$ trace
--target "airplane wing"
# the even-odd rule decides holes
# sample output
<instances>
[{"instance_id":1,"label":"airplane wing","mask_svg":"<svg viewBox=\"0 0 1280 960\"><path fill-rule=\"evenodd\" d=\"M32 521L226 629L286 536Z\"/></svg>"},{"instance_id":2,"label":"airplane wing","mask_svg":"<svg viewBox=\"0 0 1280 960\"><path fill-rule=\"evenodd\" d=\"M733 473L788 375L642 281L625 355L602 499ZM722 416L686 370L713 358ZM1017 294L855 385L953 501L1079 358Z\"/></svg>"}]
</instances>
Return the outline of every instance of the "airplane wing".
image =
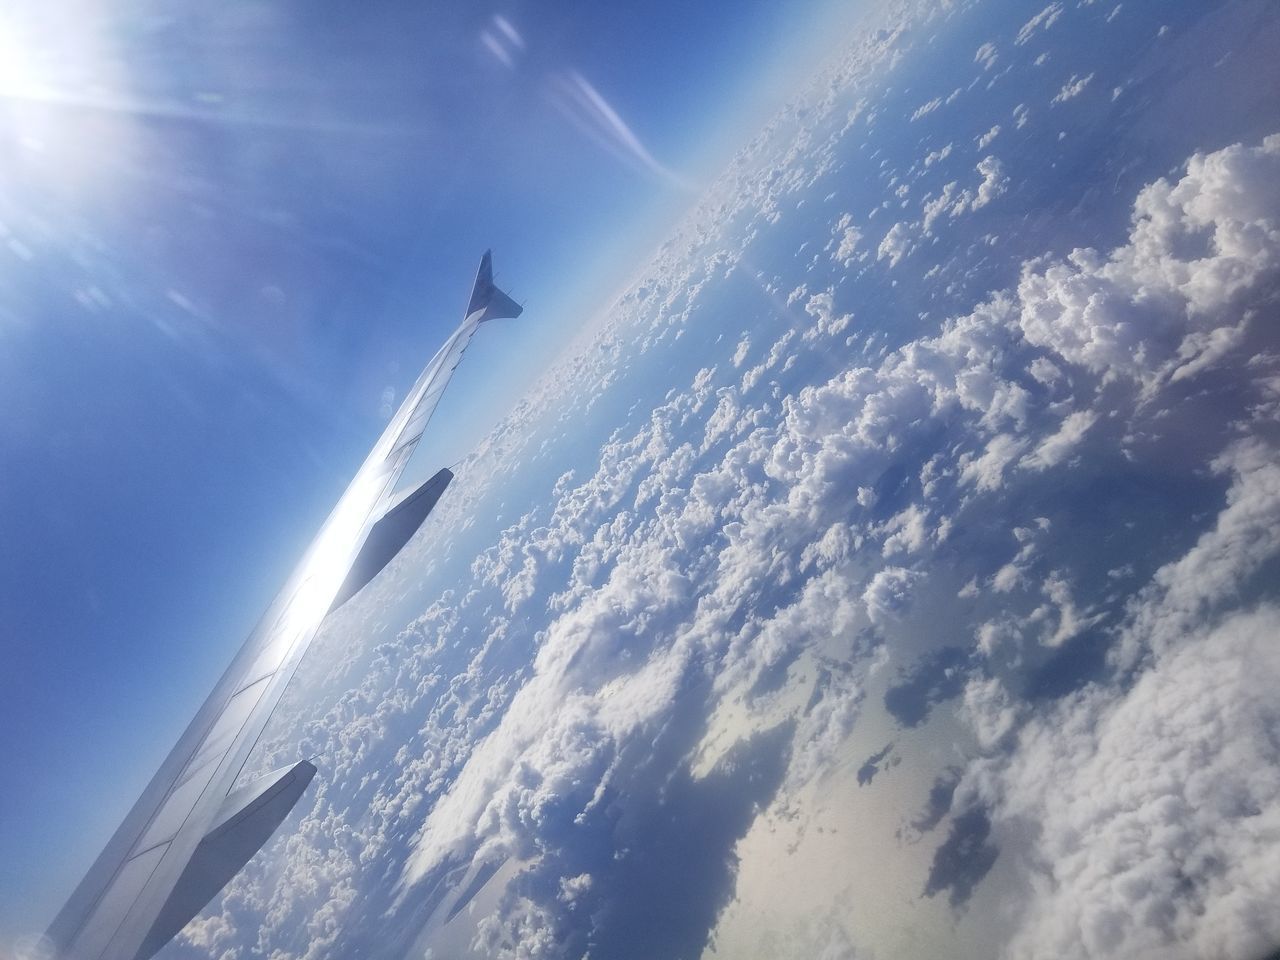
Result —
<instances>
[{"instance_id":1,"label":"airplane wing","mask_svg":"<svg viewBox=\"0 0 1280 960\"><path fill-rule=\"evenodd\" d=\"M58 960L146 960L177 934L248 861L289 813L316 771L304 760L233 791L241 770L324 617L372 578L414 534L453 477L446 469L404 496L393 496L394 488L474 333L485 320L517 317L523 309L493 284L490 252L484 254L463 322L430 361L286 583L163 764L47 931Z\"/></svg>"}]
</instances>

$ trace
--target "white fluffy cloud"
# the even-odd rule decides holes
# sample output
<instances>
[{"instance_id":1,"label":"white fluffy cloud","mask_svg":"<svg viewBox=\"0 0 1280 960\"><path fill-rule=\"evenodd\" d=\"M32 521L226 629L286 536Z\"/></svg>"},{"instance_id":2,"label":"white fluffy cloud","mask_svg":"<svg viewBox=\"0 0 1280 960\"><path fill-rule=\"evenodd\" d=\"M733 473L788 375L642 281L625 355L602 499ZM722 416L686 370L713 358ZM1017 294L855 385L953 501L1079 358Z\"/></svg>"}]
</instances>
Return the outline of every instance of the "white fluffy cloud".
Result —
<instances>
[{"instance_id":1,"label":"white fluffy cloud","mask_svg":"<svg viewBox=\"0 0 1280 960\"><path fill-rule=\"evenodd\" d=\"M889 259L889 267L894 267L911 251L910 227L904 222L896 222L889 230L883 238L877 249L877 259Z\"/></svg>"},{"instance_id":2,"label":"white fluffy cloud","mask_svg":"<svg viewBox=\"0 0 1280 960\"><path fill-rule=\"evenodd\" d=\"M846 266L851 265L863 236L862 231L854 224L852 215L845 213L835 225L835 236L838 242L837 248L833 255L833 259Z\"/></svg>"},{"instance_id":3,"label":"white fluffy cloud","mask_svg":"<svg viewBox=\"0 0 1280 960\"><path fill-rule=\"evenodd\" d=\"M645 750L692 702L689 684L713 661L716 678L701 709L712 713L747 696L764 724L790 717L796 725L784 791L800 790L826 769L864 710L865 675L875 660L866 646L843 647L847 671L832 676L803 715L754 689L840 638L847 645L865 629L893 630L912 614L915 592L925 588L949 517L1026 479L1063 471L1091 444L1107 444L1152 408L1155 393L1242 358L1215 338L1215 330L1239 326L1254 293L1275 270L1273 141L1194 158L1178 183L1155 183L1138 198L1131 235L1107 255L1080 250L1062 262L1028 263L1016 291L997 294L941 328L778 399L757 385L798 351L824 348L790 330L778 336L754 377L706 366L629 432L618 431L603 444L594 472L561 477L547 506L516 520L474 566L480 586L497 591L507 624L545 601L553 615L540 630L530 672L482 692L482 652L423 727L422 756L401 758L402 773L379 791L377 821L362 828L358 848L373 857L393 824L425 815L401 893L457 861L560 857L566 829L593 822L610 787L665 776ZM996 565L973 572L1031 605L1017 616L972 623L973 643L991 657L1026 642L1061 647L1100 616L1066 571L1035 567L1026 540L1007 576ZM973 679L962 695L980 744L997 751L1017 738L1011 765L985 771L997 823L1038 810L1032 782L1039 726L997 681ZM1235 495L1216 533L1155 579L1161 584L1226 576L1221 543L1249 546L1249 556L1270 557L1275 547L1258 532L1272 515L1265 489L1270 448L1254 442L1218 455L1223 475L1255 477ZM358 771L362 751L443 684L426 652L396 668L419 692L387 704L385 671L329 721L345 770ZM558 945L568 904L558 884L543 899L526 890L484 934ZM879 516L881 494L867 486L941 425L948 424L948 444L913 465L929 495ZM1160 338L1140 352L1098 351L1084 318L1097 325L1145 309L1152 295L1165 311L1139 332ZM1030 923L1070 914L1089 922L1086 892L1058 875L1030 907L1022 945L1035 942ZM1135 663L1173 630L1168 614L1149 624L1139 614L1127 634ZM844 314L831 290L804 296L816 329L834 333ZM457 601L438 605L420 634L461 640ZM1088 753L1058 742L1059 776L1089 777ZM331 849L335 890L357 873L342 845ZM696 302L675 300L665 322L678 325ZM1088 709L1112 718L1114 699L1095 693ZM1056 812L1046 811L1043 851L1053 851ZM1229 928L1247 906L1214 903ZM1186 263L1187 236L1206 237L1196 263ZM1076 286L1105 293L1071 311ZM1186 623L1198 623L1206 602L1184 600ZM1114 942L1138 944L1151 932L1134 928ZM712 765L720 747L703 743L700 754ZM486 709L463 708L467 696L487 699ZM1080 864L1081 885L1103 868ZM707 255L707 272L725 260L718 250ZM885 560L867 566L866 545Z\"/></svg>"},{"instance_id":4,"label":"white fluffy cloud","mask_svg":"<svg viewBox=\"0 0 1280 960\"><path fill-rule=\"evenodd\" d=\"M957 299L946 320L885 331L837 278L804 281L755 262L754 242L835 173L884 104L844 94L896 63L907 31L895 22L820 78L806 100L740 157L591 337L482 447L438 520L449 541L422 541L469 575L359 657L335 641L326 689L348 691L307 712L298 740L325 759L324 782L283 855L285 882L252 866L188 936L211 953L243 949L244 915L262 916L261 953L321 956L379 932L365 909L427 910L439 889L447 911L470 869L505 862L516 877L560 871L551 884L516 884L477 921L479 948L493 955L556 956L612 888L583 849L613 840L612 818L658 802L682 775L696 786L734 768L733 744L774 729L786 740L777 796L794 799L837 767L863 714L872 671L940 620L989 667L953 684L980 753L959 794L988 804L996 829L1033 823L1025 913L1015 955L1137 956L1178 940L1203 956L1249 949L1280 936L1263 905L1274 902L1275 723L1264 680L1274 674L1275 608L1234 609L1232 592L1280 552L1280 493L1274 444L1247 412L1190 443L1208 375L1223 370L1249 404L1278 393L1252 358L1280 253L1280 137L1192 157L1182 175L1150 184L1136 199L1129 233L1111 248L1025 262L1016 288ZM996 548L976 550L973 529L1002 524L1015 498L1056 507L1082 465L1110 456L1216 479L1229 490L1215 526L1145 583L1097 588L1065 549L1073 529L1032 514L990 534ZM876 243L867 220L821 218L835 262L903 281L949 222L1007 195L1019 160L1003 148L966 175L933 190L893 193L893 204L920 203ZM1092 685L1046 707L1021 701L996 673L1064 650L1089 629L1119 630L1110 663L1130 685ZM729 318L722 354L700 357L682 380L671 374L719 297L744 287L775 311L763 322ZM1015 43L1028 44L1065 14L1056 2L1025 23ZM553 438L567 434L599 440L568 469ZM854 938L837 923L818 938L834 956L852 955ZM348 634L378 636L387 625L352 608ZM498 514L494 535L467 539L468 525ZM515 486L533 463L547 482L529 493ZM644 363L668 395L628 375ZM267 747L292 756L296 743L281 736ZM993 69L995 47L974 59Z\"/></svg>"},{"instance_id":5,"label":"white fluffy cloud","mask_svg":"<svg viewBox=\"0 0 1280 960\"><path fill-rule=\"evenodd\" d=\"M1280 170L1280 135L1272 135L1256 146L1236 145L1189 159L1186 174L1174 184L1162 179L1143 189L1136 202L1130 241L1105 257L1090 249L1073 250L1065 262L1027 265L1018 288L1021 327L1028 341L1096 373L1132 377L1151 389L1164 381L1200 371L1238 345L1253 314L1241 298L1276 270L1280 248L1280 191L1275 186Z\"/></svg>"},{"instance_id":6,"label":"white fluffy cloud","mask_svg":"<svg viewBox=\"0 0 1280 960\"><path fill-rule=\"evenodd\" d=\"M1098 414L1091 410L1074 411L1064 418L1060 428L1053 434L1042 440L1035 450L1022 461L1021 466L1034 470L1041 470L1058 465L1081 443L1090 427L1096 422Z\"/></svg>"},{"instance_id":7,"label":"white fluffy cloud","mask_svg":"<svg viewBox=\"0 0 1280 960\"><path fill-rule=\"evenodd\" d=\"M1215 627L1189 638L1143 673L1128 693L1114 699L1112 691L1097 690L1023 729L1013 761L1001 779L1000 814L1035 824L1037 876L1019 933L1009 949L1012 957L1038 958L1262 956L1280 940L1280 922L1272 908L1280 894L1280 867L1273 848L1280 835L1280 777L1276 742L1280 718L1275 692L1280 675L1280 608L1267 606L1232 615ZM976 715L994 716L983 707Z\"/></svg>"},{"instance_id":8,"label":"white fluffy cloud","mask_svg":"<svg viewBox=\"0 0 1280 960\"><path fill-rule=\"evenodd\" d=\"M577 556L570 581L550 602L561 614L547 627L533 669L490 737L473 754L427 818L407 879L409 883L459 856L538 857L567 822L589 818L605 786L638 775L628 744L649 739L671 722L695 665L712 653L718 661L717 696L738 695L828 636L855 633L860 623L885 629L910 611L913 590L925 581L933 538L926 505L912 504L881 523L834 524L851 503L874 504L856 492L851 478L874 476L935 422L951 424L951 467L930 460L937 477L953 476L953 493L992 496L1010 482L1016 465L1032 475L1065 468L1098 427L1102 405L1117 402L1106 384L1136 376L1146 385L1122 416L1140 419L1154 387L1173 378L1150 380L1150 372L1189 359L1184 337L1238 322L1222 306L1243 304L1271 264L1277 241L1266 222L1276 183L1253 168L1270 163L1276 140L1255 148L1236 147L1192 160L1178 184L1157 183L1141 193L1130 238L1108 255L1078 250L1064 263L1029 263L1014 295L998 295L941 330L888 353L877 367L854 367L785 399L776 418L754 417L737 392L721 392L712 404L709 367L664 404L632 438L613 437L594 476L564 489L546 527L514 526L510 534L536 555ZM1033 582L1025 562L992 573L996 591L1023 589L1036 606L1021 619L974 630L989 654L1009 629L1056 649L1099 621L1066 574L1055 569ZM1079 345L1086 334L1078 313L1053 309L1077 283L1108 291L1111 317L1143 307L1154 286L1157 277L1167 350L1099 354ZM830 689L798 733L790 782L798 785L818 771L857 719L860 687L856 672ZM1027 714L993 681L972 682L963 695L981 744L1006 744ZM1039 753L1035 723L1021 728L1018 756L1002 774L997 811L1008 818L1031 809L1031 788L1022 785ZM1078 410L1060 410L1050 386L1035 394L1015 379L1033 368L1051 385L1070 369L1092 374L1097 393L1077 393ZM734 628L733 611L777 584L797 583L796 599ZM498 547L495 583L521 583L526 564L512 547ZM1179 229L1212 237L1201 263L1183 270ZM881 554L915 560L858 570L857 544L879 540ZM677 427L707 419L701 462L685 454ZM823 325L832 325L838 312L831 291L809 297L807 309ZM1091 751L1058 746L1053 754L1088 780ZM1254 197L1229 205L1219 199L1227 180L1254 185ZM1242 259L1240 239L1256 236L1249 272L1217 261ZM532 584L517 591L513 611L541 588ZM801 555L818 564L808 579L798 576ZM1028 915L1063 916L1055 900ZM1248 456L1238 451L1222 469L1235 471ZM1133 742L1158 749L1153 729ZM1133 695L1165 687L1144 679ZM1099 695L1097 710L1124 711ZM777 342L792 351L799 343L788 333ZM1045 827L1046 857L1056 841Z\"/></svg>"},{"instance_id":9,"label":"white fluffy cloud","mask_svg":"<svg viewBox=\"0 0 1280 960\"><path fill-rule=\"evenodd\" d=\"M1234 479L1218 520L1182 557L1162 567L1131 608L1114 660L1126 668L1119 681L1091 686L1020 727L1015 748L974 764L964 788L991 806L1001 822L1019 821L1035 834L1026 899L1009 953L1018 958L1261 956L1280 942L1280 925L1271 906L1280 894L1280 867L1272 853L1280 832L1280 711L1274 694L1280 681L1280 609L1270 602L1239 608L1239 589L1280 554L1280 465L1275 448L1248 442L1231 446L1216 463ZM989 680L966 693L965 711L980 741L990 747L1009 737L1018 724L1006 690Z\"/></svg>"},{"instance_id":10,"label":"white fluffy cloud","mask_svg":"<svg viewBox=\"0 0 1280 960\"><path fill-rule=\"evenodd\" d=\"M1068 79L1050 101L1053 104L1063 103L1079 96L1093 79L1095 74L1091 73L1082 77L1075 75Z\"/></svg>"}]
</instances>

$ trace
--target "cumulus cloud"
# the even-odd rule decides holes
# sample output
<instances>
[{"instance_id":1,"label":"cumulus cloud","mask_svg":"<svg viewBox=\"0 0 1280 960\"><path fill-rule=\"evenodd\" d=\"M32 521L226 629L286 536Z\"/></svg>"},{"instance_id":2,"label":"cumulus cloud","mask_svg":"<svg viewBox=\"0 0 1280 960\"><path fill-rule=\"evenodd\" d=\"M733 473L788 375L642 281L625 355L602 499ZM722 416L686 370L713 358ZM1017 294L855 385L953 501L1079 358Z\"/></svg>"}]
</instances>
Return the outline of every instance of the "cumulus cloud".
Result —
<instances>
[{"instance_id":1,"label":"cumulus cloud","mask_svg":"<svg viewBox=\"0 0 1280 960\"><path fill-rule=\"evenodd\" d=\"M927 154L924 159L923 164L926 169L946 159L951 153L953 149L953 143L949 143L944 146Z\"/></svg>"},{"instance_id":2,"label":"cumulus cloud","mask_svg":"<svg viewBox=\"0 0 1280 960\"><path fill-rule=\"evenodd\" d=\"M889 267L895 267L911 250L910 229L905 222L897 222L888 231L877 248L877 260L889 259Z\"/></svg>"},{"instance_id":3,"label":"cumulus cloud","mask_svg":"<svg viewBox=\"0 0 1280 960\"><path fill-rule=\"evenodd\" d=\"M954 208L954 200L958 183L952 180L944 185L938 195L927 198L922 205L922 214L921 229L925 235L930 235L937 220Z\"/></svg>"},{"instance_id":4,"label":"cumulus cloud","mask_svg":"<svg viewBox=\"0 0 1280 960\"><path fill-rule=\"evenodd\" d=\"M847 267L853 263L859 245L863 237L862 231L855 225L851 214L846 213L840 218L835 227L835 236L838 242L837 248L833 255L833 259Z\"/></svg>"},{"instance_id":5,"label":"cumulus cloud","mask_svg":"<svg viewBox=\"0 0 1280 960\"><path fill-rule=\"evenodd\" d=\"M955 218L982 208L1007 192L1009 180L999 159L994 156L987 156L980 161L975 168L983 177L974 189L960 188L958 181L951 181L944 185L938 194L926 197L921 206L922 217L918 229L927 237L933 234L935 226L942 217ZM895 260L891 259L891 266L895 264Z\"/></svg>"},{"instance_id":6,"label":"cumulus cloud","mask_svg":"<svg viewBox=\"0 0 1280 960\"><path fill-rule=\"evenodd\" d=\"M188 936L210 952L245 950L244 929L272 956L359 955L381 945L379 923L392 909L420 925L466 907L477 878L499 877L476 928L477 949L499 956L566 956L592 935L626 943L639 894L687 898L692 920L670 933L671 953L697 953L733 892L742 840L763 811L837 777L879 663L895 663L883 708L904 729L954 714L970 725L979 758L939 784L936 849L915 889L963 908L1019 828L1036 837L1017 857L1030 872L1016 955L1145 955L1186 938L1188 956L1247 952L1275 938L1274 783L1273 657L1266 648L1280 614L1265 604L1229 609L1280 548L1280 494L1274 445L1245 419L1189 451L1190 401L1223 368L1240 394L1262 393L1266 370L1248 365L1277 274L1280 137L1192 157L1180 178L1152 183L1137 198L1128 235L1111 248L1025 262L1015 288L956 299L945 319L895 329L848 351L855 305L840 281L756 273L778 314L709 354L697 323L741 282L755 238L841 165L841 139L874 123L876 106L833 94L890 65L904 32L887 29L823 77L804 105L805 124L780 122L733 167L588 341L477 453L414 570L451 551L466 587L439 585L399 632L357 605L331 639L316 707L306 708L296 742L269 741L282 756L302 745L326 758L325 785L280 856L286 882L253 865ZM1038 523L1041 509L1075 509L1097 491L1075 487L1078 461L1129 455L1152 476L1163 461L1229 492L1216 520L1179 559L1133 577L1132 596L1099 571L1100 589L1071 550L1072 523ZM923 201L921 220L894 223L874 251L906 280L920 235L1011 191L1001 160L985 155L976 170ZM1115 633L1107 662L1124 681L1069 689L1054 703L1024 700L1003 677L1067 652L1090 631ZM840 267L871 249L849 216L827 236ZM842 927L823 928L813 943L843 957L854 950ZM1064 15L1055 2L1021 28L1022 44ZM419 602L402 581L371 586ZM351 635L377 638L361 654L344 648ZM1030 502L1033 512L1007 525L995 523Z\"/></svg>"},{"instance_id":7,"label":"cumulus cloud","mask_svg":"<svg viewBox=\"0 0 1280 960\"><path fill-rule=\"evenodd\" d=\"M901 567L887 567L880 570L874 575L863 594L868 616L872 623L882 623L903 609L909 601L911 586L916 577L911 571Z\"/></svg>"},{"instance_id":8,"label":"cumulus cloud","mask_svg":"<svg viewBox=\"0 0 1280 960\"><path fill-rule=\"evenodd\" d=\"M808 340L819 336L835 336L846 330L852 320L852 315L847 313L843 314L838 313L835 307L833 290L829 290L811 296L805 304L805 312L815 319L817 323L804 335Z\"/></svg>"},{"instance_id":9,"label":"cumulus cloud","mask_svg":"<svg viewBox=\"0 0 1280 960\"><path fill-rule=\"evenodd\" d=\"M1280 610L1265 605L1254 611L1236 614L1163 657L1120 699L1098 690L1022 730L1018 750L1001 780L1001 814L1036 824L1041 873L1009 955L1028 958L1262 956L1280 942L1280 924L1271 908L1280 893L1280 868L1268 839L1280 833L1280 793L1275 735L1280 719L1273 691L1280 676Z\"/></svg>"},{"instance_id":10,"label":"cumulus cloud","mask_svg":"<svg viewBox=\"0 0 1280 960\"><path fill-rule=\"evenodd\" d=\"M1162 179L1143 189L1135 204L1130 241L1105 257L1090 249L1075 249L1064 262L1026 266L1019 286L1020 326L1029 342L1047 347L1064 360L1098 373L1136 378L1150 387L1174 377L1181 368L1204 369L1238 341L1237 328L1248 320L1242 295L1275 269L1280 241L1280 191L1273 187L1280 164L1280 136L1273 135L1254 148L1238 145L1189 159L1186 174L1174 184Z\"/></svg>"},{"instance_id":11,"label":"cumulus cloud","mask_svg":"<svg viewBox=\"0 0 1280 960\"><path fill-rule=\"evenodd\" d=\"M951 210L951 216L957 216L965 212L981 209L1007 191L1009 179L1004 172L1003 166L996 156L986 156L976 166L977 172L982 175L982 180L973 192L965 191L958 197Z\"/></svg>"},{"instance_id":12,"label":"cumulus cloud","mask_svg":"<svg viewBox=\"0 0 1280 960\"><path fill-rule=\"evenodd\" d=\"M1009 955L1024 958L1263 956L1280 941L1280 929L1271 906L1280 889L1271 840L1280 829L1280 753L1275 736L1280 724L1274 693L1280 678L1280 610L1269 602L1240 606L1240 592L1266 563L1280 555L1280 472L1273 447L1235 442L1215 463L1234 478L1218 520L1184 555L1161 568L1131 608L1114 659L1133 680L1093 685L1042 715L1020 716L1002 687L988 680L965 698L966 715L982 742L992 746L1016 734L1017 748L975 764L960 787L962 796L983 798L1001 821L1028 824L1036 836L1030 881Z\"/></svg>"},{"instance_id":13,"label":"cumulus cloud","mask_svg":"<svg viewBox=\"0 0 1280 960\"><path fill-rule=\"evenodd\" d=\"M956 803L920 889L962 907L1002 853L1005 832L1029 831L1025 915L1013 949L1023 956L1149 955L1189 937L1188 956L1247 951L1273 940L1274 877L1260 859L1271 848L1272 785L1246 772L1275 770L1264 636L1276 628L1273 608L1230 611L1234 596L1276 553L1275 448L1264 438L1211 437L1193 451L1176 430L1195 420L1180 403L1227 365L1243 395L1265 376L1249 365L1260 309L1276 282L1278 138L1192 157L1181 177L1153 182L1136 199L1129 234L1111 249L1025 262L1017 287L976 298L941 323L833 361L826 336L847 333L841 288L770 279L771 290L794 289L812 324L794 310L760 341L772 345L758 365L740 373L745 347L717 369L712 360L602 442L595 467L558 483L546 504L516 520L476 567L502 628L549 610L516 673L459 690L448 706L472 724L465 739L420 738L416 844L402 881L416 895L480 855L530 864L489 925L493 947L562 949L590 920L572 912L613 890L578 835L626 858L608 831L610 805L657 817L657 782L692 804L699 785L730 776L743 736L778 738L761 804L816 788L857 727L875 655L929 614L954 613L954 634L901 671L885 707L906 728L950 710L970 724L979 755L955 788ZM1023 523L1018 556L940 552L942 523L973 530L1022 502L1063 506L1078 457L1171 457L1186 474L1207 471L1230 492L1215 525L1129 597L1100 571L1101 589L1068 549L1072 524ZM668 347L786 200L837 168L833 143L808 132L757 170L736 169L700 227L657 260L606 342L608 365ZM1025 700L996 671L1071 653L1081 635L1115 635L1107 662L1122 679L1085 682L1039 701ZM997 157L983 157L979 183L950 185L929 224L988 205L1011 185ZM894 223L875 250L900 275L920 225ZM1022 44L1063 15L1053 3L1019 32ZM865 106L839 110L843 131L875 118ZM782 375L798 355L815 372L812 383ZM731 888L733 870L717 855L716 896ZM757 813L749 810L721 837L731 847ZM481 722L461 705L491 696L494 707ZM838 262L856 254L861 235L842 254L843 232L830 236ZM432 668L419 662L409 677L427 684ZM1252 657L1254 676L1228 669ZM1195 777L1197 756L1216 779ZM726 242L729 222L746 240Z\"/></svg>"},{"instance_id":14,"label":"cumulus cloud","mask_svg":"<svg viewBox=\"0 0 1280 960\"><path fill-rule=\"evenodd\" d=\"M1082 77L1075 75L1065 82L1058 92L1051 100L1051 104L1059 104L1075 98L1081 94L1095 76L1091 73Z\"/></svg>"}]
</instances>

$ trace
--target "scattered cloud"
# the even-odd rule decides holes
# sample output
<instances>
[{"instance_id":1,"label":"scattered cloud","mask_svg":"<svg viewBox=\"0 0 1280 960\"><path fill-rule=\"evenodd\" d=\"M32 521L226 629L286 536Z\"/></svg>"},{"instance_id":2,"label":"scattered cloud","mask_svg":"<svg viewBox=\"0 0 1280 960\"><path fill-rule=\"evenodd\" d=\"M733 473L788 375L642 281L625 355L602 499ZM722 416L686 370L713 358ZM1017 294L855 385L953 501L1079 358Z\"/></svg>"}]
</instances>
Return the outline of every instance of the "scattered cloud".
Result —
<instances>
[{"instance_id":1,"label":"scattered cloud","mask_svg":"<svg viewBox=\"0 0 1280 960\"><path fill-rule=\"evenodd\" d=\"M1091 73L1082 77L1074 75L1065 83L1051 101L1052 105L1065 102L1079 96L1092 80L1095 74Z\"/></svg>"},{"instance_id":2,"label":"scattered cloud","mask_svg":"<svg viewBox=\"0 0 1280 960\"><path fill-rule=\"evenodd\" d=\"M941 97L936 97L918 107L910 116L910 121L914 122L935 111L944 104Z\"/></svg>"},{"instance_id":3,"label":"scattered cloud","mask_svg":"<svg viewBox=\"0 0 1280 960\"><path fill-rule=\"evenodd\" d=\"M885 753L883 734L852 754L869 782L930 723L959 720L972 732L970 751L925 774L910 829L929 836L913 889L962 911L994 870L1018 881L1013 957L1261 955L1277 942L1275 705L1277 611L1256 586L1280 554L1280 484L1273 431L1248 413L1268 395L1266 314L1280 271L1280 136L1192 156L1179 176L1153 181L1136 195L1127 234L1109 246L1011 262L1019 279L1010 289L957 288L945 319L895 326L852 298L839 272L871 254L865 221L820 219L826 276L790 275L768 262L742 284L779 212L823 192L875 112L829 96L890 63L901 36L887 30L826 74L805 103L806 125L781 123L732 166L601 324L459 470L461 482L405 559L317 640L298 728L266 737L264 765L303 747L324 757L323 785L299 817L183 937L211 954L254 949L284 958L369 953L393 908L414 932L451 911L471 911L478 950L497 956L640 955L647 913L687 907L658 945L672 955L701 952L734 897L751 830L833 776L867 710L904 730ZM909 281L933 230L1009 195L1018 158L1005 153L927 196L875 246L877 282ZM561 76L552 95L592 138L648 175L669 176L600 93L576 73ZM1096 538L1115 533L1105 507L1139 524L1089 481L1084 463L1129 464L1158 519L1107 541L1108 561L1096 571ZM1159 488L1162 470L1204 489L1202 526L1170 541ZM1017 685L1082 643L1098 643L1097 671L1037 699ZM745 331L738 305L743 286L778 310ZM837 924L805 935L847 956L857 939ZM1023 44L1063 15L1053 3L1018 32ZM1205 408L1240 411L1222 430L1201 430ZM418 613L391 627L389 599Z\"/></svg>"},{"instance_id":4,"label":"scattered cloud","mask_svg":"<svg viewBox=\"0 0 1280 960\"><path fill-rule=\"evenodd\" d=\"M1046 7L1025 23L1018 32L1015 39L1015 45L1023 45L1030 41L1037 33L1046 31L1052 27L1063 14L1064 8L1062 2L1053 2Z\"/></svg>"},{"instance_id":5,"label":"scattered cloud","mask_svg":"<svg viewBox=\"0 0 1280 960\"><path fill-rule=\"evenodd\" d=\"M907 224L902 222L897 222L888 231L877 248L877 259L882 260L888 258L890 267L895 267L911 250L910 230Z\"/></svg>"},{"instance_id":6,"label":"scattered cloud","mask_svg":"<svg viewBox=\"0 0 1280 960\"><path fill-rule=\"evenodd\" d=\"M953 143L948 143L943 147L930 152L924 159L923 164L926 169L946 159L951 153L953 149Z\"/></svg>"},{"instance_id":7,"label":"scattered cloud","mask_svg":"<svg viewBox=\"0 0 1280 960\"><path fill-rule=\"evenodd\" d=\"M832 258L846 267L852 264L863 237L862 231L855 225L851 214L845 213L835 225L835 236L838 241L838 245Z\"/></svg>"}]
</instances>

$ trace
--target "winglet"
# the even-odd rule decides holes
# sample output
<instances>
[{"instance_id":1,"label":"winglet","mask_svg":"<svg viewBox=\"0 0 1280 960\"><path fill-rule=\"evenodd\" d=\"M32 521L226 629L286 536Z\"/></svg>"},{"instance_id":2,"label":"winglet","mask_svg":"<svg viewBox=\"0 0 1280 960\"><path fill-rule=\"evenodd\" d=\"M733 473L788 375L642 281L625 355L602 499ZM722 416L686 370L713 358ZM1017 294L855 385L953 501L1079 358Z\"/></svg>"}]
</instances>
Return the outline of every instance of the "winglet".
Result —
<instances>
[{"instance_id":1,"label":"winglet","mask_svg":"<svg viewBox=\"0 0 1280 960\"><path fill-rule=\"evenodd\" d=\"M523 308L506 294L495 286L493 280L491 251L487 250L482 257L471 297L466 314L468 318L480 311L479 321L506 318L517 318L522 312Z\"/></svg>"}]
</instances>

